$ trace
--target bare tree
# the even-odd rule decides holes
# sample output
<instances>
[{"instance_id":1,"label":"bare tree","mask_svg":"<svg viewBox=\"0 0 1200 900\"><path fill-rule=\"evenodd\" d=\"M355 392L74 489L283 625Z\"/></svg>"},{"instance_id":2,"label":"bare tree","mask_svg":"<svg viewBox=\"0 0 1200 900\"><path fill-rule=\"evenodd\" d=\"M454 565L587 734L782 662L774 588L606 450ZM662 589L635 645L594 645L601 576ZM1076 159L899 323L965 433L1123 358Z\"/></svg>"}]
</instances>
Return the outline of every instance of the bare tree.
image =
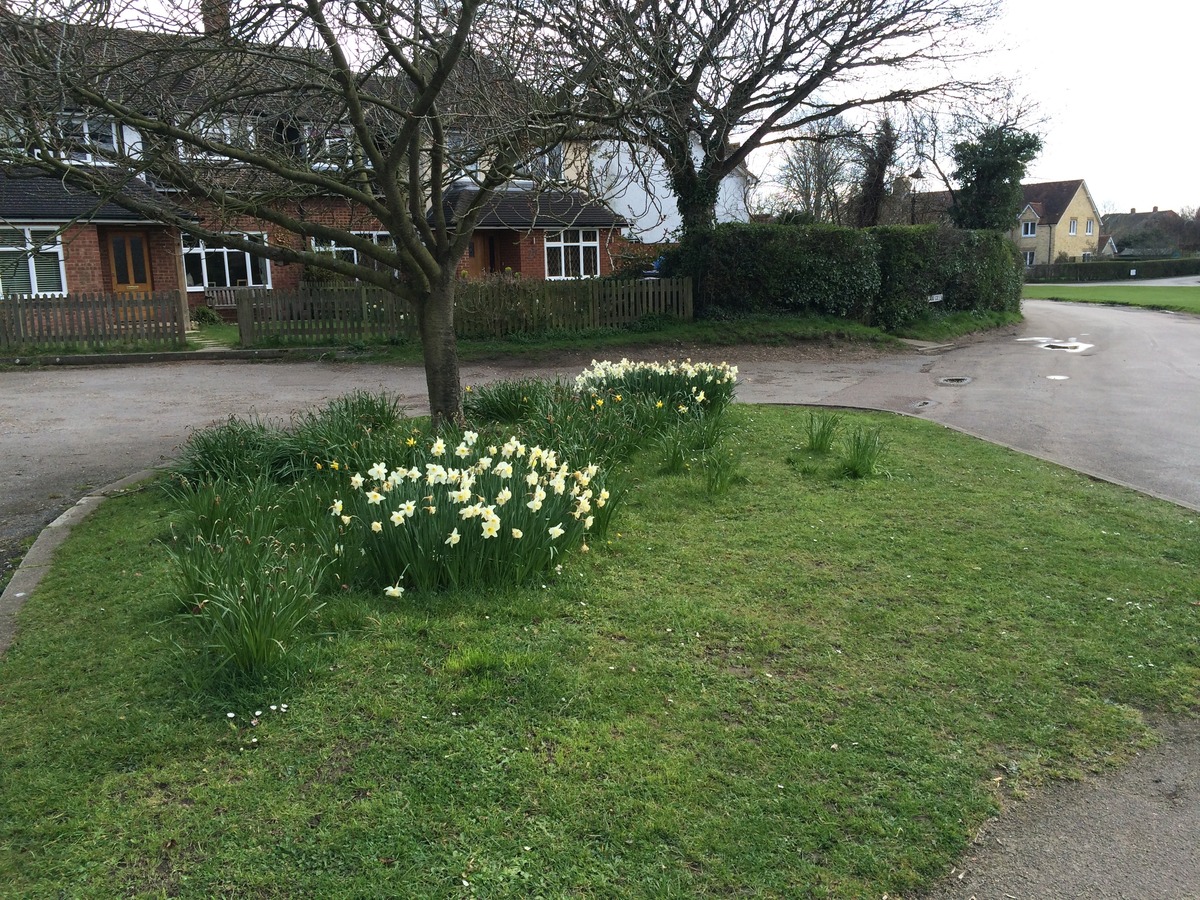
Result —
<instances>
[{"instance_id":1,"label":"bare tree","mask_svg":"<svg viewBox=\"0 0 1200 900\"><path fill-rule=\"evenodd\" d=\"M786 147L776 180L779 188L776 204L782 209L813 222L842 223L847 214L847 206L853 187L860 181L859 134L840 116L827 121L807 126L795 142Z\"/></svg>"},{"instance_id":2,"label":"bare tree","mask_svg":"<svg viewBox=\"0 0 1200 900\"><path fill-rule=\"evenodd\" d=\"M598 77L607 80L602 92L615 97L638 97L640 109L626 120L624 136L630 143L645 147L663 160L682 219L684 234L712 227L720 183L758 148L788 141L805 129L853 110L905 102L946 91L958 84L944 66L968 53L963 38L978 31L995 12L992 0L624 0L591 0L600 20L623 19L627 41L606 51L613 62ZM576 54L595 55L596 42L562 28Z\"/></svg>"},{"instance_id":3,"label":"bare tree","mask_svg":"<svg viewBox=\"0 0 1200 900\"><path fill-rule=\"evenodd\" d=\"M536 173L538 158L595 122L611 122L613 104L589 86L600 56L563 55L542 25L550 16L551 0L475 1L427 4L422 0L202 0L203 29L193 13L152 1L125 6L104 0L17 0L0 6L0 166L35 168L218 246L232 247L282 263L299 263L386 288L410 303L419 325L434 423L461 420L461 393L454 325L455 273L483 211L496 192L521 173ZM250 219L294 235L293 241L267 244L235 233ZM592 10L593 49L603 55L609 39ZM378 222L387 240L362 235L364 221ZM322 252L328 246L347 248L346 254Z\"/></svg>"}]
</instances>

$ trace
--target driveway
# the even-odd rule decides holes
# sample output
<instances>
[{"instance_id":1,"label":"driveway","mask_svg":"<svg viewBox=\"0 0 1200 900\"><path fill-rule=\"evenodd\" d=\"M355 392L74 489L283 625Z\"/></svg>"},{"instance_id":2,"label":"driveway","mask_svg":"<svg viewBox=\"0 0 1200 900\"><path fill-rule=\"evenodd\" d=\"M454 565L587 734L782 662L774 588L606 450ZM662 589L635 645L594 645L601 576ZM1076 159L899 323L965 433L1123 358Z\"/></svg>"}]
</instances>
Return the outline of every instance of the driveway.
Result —
<instances>
[{"instance_id":1,"label":"driveway","mask_svg":"<svg viewBox=\"0 0 1200 900\"><path fill-rule=\"evenodd\" d=\"M871 407L919 415L1200 510L1200 318L1136 309L1026 301L1026 322L937 355L858 352L807 354L791 349L738 348L690 351L695 358L726 358L740 367L742 401ZM387 390L400 395L415 413L423 411L424 377L416 368L309 362L301 363L198 363L0 371L0 539L11 549L22 536L31 535L90 489L171 458L193 430L238 414L280 419L352 389ZM985 829L974 851L934 894L933 898L1131 898L1163 900L1198 896L1200 872L1200 727L1195 719L1163 726L1164 744L1115 776L1052 788ZM519 375L576 375L591 359L585 355L534 365L521 360L463 366L466 384ZM664 353L642 352L642 357L688 356L686 347Z\"/></svg>"}]
</instances>

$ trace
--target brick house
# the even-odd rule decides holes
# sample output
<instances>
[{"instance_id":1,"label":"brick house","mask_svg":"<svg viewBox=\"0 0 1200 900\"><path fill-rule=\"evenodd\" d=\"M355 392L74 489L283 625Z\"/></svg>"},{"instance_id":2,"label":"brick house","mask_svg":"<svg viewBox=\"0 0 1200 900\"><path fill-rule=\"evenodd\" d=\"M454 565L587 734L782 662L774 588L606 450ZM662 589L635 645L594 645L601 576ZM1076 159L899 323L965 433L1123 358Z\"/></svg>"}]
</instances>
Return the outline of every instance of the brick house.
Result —
<instances>
[{"instance_id":1,"label":"brick house","mask_svg":"<svg viewBox=\"0 0 1200 900\"><path fill-rule=\"evenodd\" d=\"M111 293L183 289L184 281L179 230L128 211L117 203L67 187L61 180L32 171L19 171L14 174L0 173L0 284L4 293L57 294L69 291ZM128 189L149 191L143 183L136 181Z\"/></svg>"},{"instance_id":2,"label":"brick house","mask_svg":"<svg viewBox=\"0 0 1200 900\"><path fill-rule=\"evenodd\" d=\"M392 238L366 205L305 187L273 207L293 221L291 227L246 216L226 215L198 199L205 191L156 190L154 181L122 174L138 163L144 136L101 115L68 109L53 118L53 145L28 152L51 155L59 164L89 169L98 179L119 185L108 201L109 189L89 195L33 168L10 169L0 182L0 291L18 293L182 289L190 306L231 304L230 289L247 286L286 291L308 278L305 263L275 261L244 247L224 247L220 234L245 243L339 255L356 263L370 254L369 244L386 245ZM488 205L459 270L469 278L506 270L530 278L579 278L610 274L624 220L580 190L538 190L532 181L517 181L500 190ZM335 169L351 157L352 130L307 100L281 110L289 92L288 58L266 61L247 55L282 84L274 98L256 98L244 108L212 115L195 127L203 138L235 147L244 142L315 171ZM158 67L179 66L180 106L202 81L203 70L187 67L187 47L197 36L155 37ZM238 164L213 152L181 145L172 160L194 176L210 167L214 183L227 174L238 181ZM470 168L456 168L463 181L446 180L448 221L452 224L475 193L468 179ZM131 31L112 29L96 32L132 60L150 37ZM342 237L302 238L306 223L338 230ZM451 135L446 141L469 143L469 136ZM165 206L178 214L156 221ZM221 31L221 15L205 27ZM0 152L5 138L17 136L0 128Z\"/></svg>"}]
</instances>

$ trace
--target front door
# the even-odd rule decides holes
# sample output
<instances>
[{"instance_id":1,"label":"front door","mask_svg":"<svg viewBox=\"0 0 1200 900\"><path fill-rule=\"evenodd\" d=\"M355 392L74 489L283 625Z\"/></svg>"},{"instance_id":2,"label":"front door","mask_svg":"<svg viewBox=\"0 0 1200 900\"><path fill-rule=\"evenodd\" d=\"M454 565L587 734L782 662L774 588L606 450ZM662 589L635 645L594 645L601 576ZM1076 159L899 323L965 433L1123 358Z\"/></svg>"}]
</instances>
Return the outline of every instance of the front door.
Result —
<instances>
[{"instance_id":1,"label":"front door","mask_svg":"<svg viewBox=\"0 0 1200 900\"><path fill-rule=\"evenodd\" d=\"M145 232L111 232L108 242L114 292L148 292L152 290L150 270L148 241Z\"/></svg>"}]
</instances>

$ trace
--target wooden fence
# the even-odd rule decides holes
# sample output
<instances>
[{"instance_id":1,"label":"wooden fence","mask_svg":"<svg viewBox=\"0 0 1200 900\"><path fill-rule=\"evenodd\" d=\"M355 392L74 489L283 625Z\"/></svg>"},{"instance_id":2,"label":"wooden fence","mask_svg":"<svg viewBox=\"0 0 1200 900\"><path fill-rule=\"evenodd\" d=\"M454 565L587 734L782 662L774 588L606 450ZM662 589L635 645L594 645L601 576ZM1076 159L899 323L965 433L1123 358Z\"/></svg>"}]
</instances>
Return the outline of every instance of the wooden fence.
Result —
<instances>
[{"instance_id":1,"label":"wooden fence","mask_svg":"<svg viewBox=\"0 0 1200 900\"><path fill-rule=\"evenodd\" d=\"M178 348L185 345L188 316L185 302L178 291L105 294L97 293L75 293L59 296L37 295L11 295L0 298L0 350L18 350L46 346L77 345L92 347L133 344Z\"/></svg>"},{"instance_id":2,"label":"wooden fence","mask_svg":"<svg viewBox=\"0 0 1200 900\"><path fill-rule=\"evenodd\" d=\"M456 287L456 331L460 337L500 337L516 333L539 333L551 330L583 330L626 325L654 315L689 320L694 316L691 279L543 281L506 278L458 283ZM242 346L253 346L264 342L325 343L341 344L373 340L417 338L417 320L408 304L380 289L361 285L341 286L320 285L287 292L253 288L237 290L238 325Z\"/></svg>"}]
</instances>

